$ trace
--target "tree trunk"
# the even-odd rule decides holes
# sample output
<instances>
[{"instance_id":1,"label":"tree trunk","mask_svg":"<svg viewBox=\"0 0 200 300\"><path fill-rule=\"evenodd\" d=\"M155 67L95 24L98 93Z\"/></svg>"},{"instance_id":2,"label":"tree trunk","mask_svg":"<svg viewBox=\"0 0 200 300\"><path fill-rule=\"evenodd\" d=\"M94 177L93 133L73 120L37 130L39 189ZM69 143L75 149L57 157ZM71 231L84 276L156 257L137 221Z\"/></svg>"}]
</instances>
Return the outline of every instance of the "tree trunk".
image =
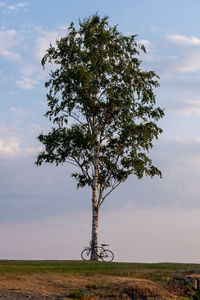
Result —
<instances>
[{"instance_id":1,"label":"tree trunk","mask_svg":"<svg viewBox=\"0 0 200 300\"><path fill-rule=\"evenodd\" d=\"M92 209L92 228L91 245L91 255L90 260L98 260L98 255L97 257L98 250L97 245L98 247L98 213L99 211L97 207L96 207L93 202Z\"/></svg>"},{"instance_id":2,"label":"tree trunk","mask_svg":"<svg viewBox=\"0 0 200 300\"><path fill-rule=\"evenodd\" d=\"M97 205L97 201L98 185L98 155L96 151L95 150L94 157L94 172L93 177L92 196L92 227L91 246L91 255L90 260L98 260L97 252L98 250L98 213L99 209Z\"/></svg>"}]
</instances>

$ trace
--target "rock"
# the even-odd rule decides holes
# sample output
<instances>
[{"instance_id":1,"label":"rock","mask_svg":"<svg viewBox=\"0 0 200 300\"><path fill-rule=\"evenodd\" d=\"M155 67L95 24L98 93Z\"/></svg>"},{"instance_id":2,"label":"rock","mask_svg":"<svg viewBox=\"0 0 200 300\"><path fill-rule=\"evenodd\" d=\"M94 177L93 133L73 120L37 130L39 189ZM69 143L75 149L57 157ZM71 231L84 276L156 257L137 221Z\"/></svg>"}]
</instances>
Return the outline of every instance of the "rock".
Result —
<instances>
[{"instance_id":1,"label":"rock","mask_svg":"<svg viewBox=\"0 0 200 300\"><path fill-rule=\"evenodd\" d=\"M189 270L186 270L180 273L184 274L183 275L183 276L190 275L194 275L192 274L196 275L200 275L200 269L193 269Z\"/></svg>"},{"instance_id":2,"label":"rock","mask_svg":"<svg viewBox=\"0 0 200 300\"><path fill-rule=\"evenodd\" d=\"M174 277L169 281L169 285L174 291L178 293L182 296L191 296L195 294L196 290L196 278L191 277L187 277L177 276L175 277Z\"/></svg>"}]
</instances>

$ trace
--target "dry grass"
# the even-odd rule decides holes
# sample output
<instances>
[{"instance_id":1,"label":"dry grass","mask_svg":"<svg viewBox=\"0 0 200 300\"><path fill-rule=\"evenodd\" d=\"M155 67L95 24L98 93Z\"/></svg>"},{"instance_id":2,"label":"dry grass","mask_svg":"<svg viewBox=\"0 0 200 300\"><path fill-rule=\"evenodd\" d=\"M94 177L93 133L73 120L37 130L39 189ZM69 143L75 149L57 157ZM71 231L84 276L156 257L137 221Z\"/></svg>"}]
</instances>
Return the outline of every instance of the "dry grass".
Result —
<instances>
[{"instance_id":1,"label":"dry grass","mask_svg":"<svg viewBox=\"0 0 200 300\"><path fill-rule=\"evenodd\" d=\"M68 299L70 298L65 298L75 291L80 290L87 291L93 294L92 299L122 299L122 295L127 295L135 292L138 296L142 295L151 296L162 296L162 299L177 299L175 296L170 294L167 290L155 283L149 280L137 279L135 278L100 275L86 276L67 274L53 274L48 274L0 274L0 289L6 291L15 291L19 293L21 292L30 295L52 296L63 297L63 299Z\"/></svg>"},{"instance_id":2,"label":"dry grass","mask_svg":"<svg viewBox=\"0 0 200 300\"><path fill-rule=\"evenodd\" d=\"M54 274L5 274L0 276L0 289L5 290L13 290L22 292L30 294L41 294L42 296L57 295L64 293L66 294L74 290L79 289L87 283L87 280L79 276L78 279L76 275Z\"/></svg>"}]
</instances>

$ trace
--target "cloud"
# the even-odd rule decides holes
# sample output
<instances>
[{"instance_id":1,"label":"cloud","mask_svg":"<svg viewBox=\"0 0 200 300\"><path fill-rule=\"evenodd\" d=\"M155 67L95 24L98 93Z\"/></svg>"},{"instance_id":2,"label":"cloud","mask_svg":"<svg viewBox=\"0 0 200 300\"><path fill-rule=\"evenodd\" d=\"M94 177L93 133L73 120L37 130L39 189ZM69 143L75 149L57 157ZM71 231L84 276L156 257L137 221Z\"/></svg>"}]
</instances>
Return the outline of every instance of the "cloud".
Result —
<instances>
[{"instance_id":1,"label":"cloud","mask_svg":"<svg viewBox=\"0 0 200 300\"><path fill-rule=\"evenodd\" d=\"M178 137L175 137L175 141L179 143L182 143L183 144L191 142L191 139L184 137L180 136L176 136Z\"/></svg>"},{"instance_id":2,"label":"cloud","mask_svg":"<svg viewBox=\"0 0 200 300\"><path fill-rule=\"evenodd\" d=\"M36 65L26 65L21 69L20 73L25 76L29 77L33 77L36 80L41 81L39 80L44 80L46 77L48 73L49 72L45 72L42 68L40 64L38 66L38 64Z\"/></svg>"},{"instance_id":3,"label":"cloud","mask_svg":"<svg viewBox=\"0 0 200 300\"><path fill-rule=\"evenodd\" d=\"M3 50L0 54L9 60L14 61L20 61L21 59L21 58L20 54L10 51L6 50Z\"/></svg>"},{"instance_id":4,"label":"cloud","mask_svg":"<svg viewBox=\"0 0 200 300\"><path fill-rule=\"evenodd\" d=\"M146 40L139 40L138 43L144 45L146 47L151 47L152 45L152 43L150 41Z\"/></svg>"},{"instance_id":5,"label":"cloud","mask_svg":"<svg viewBox=\"0 0 200 300\"><path fill-rule=\"evenodd\" d=\"M140 55L140 59L144 62L150 62L156 59L153 52L154 52L154 45L148 40L143 39L136 42L139 43L137 44L144 45L147 53L145 53L145 54L141 52Z\"/></svg>"},{"instance_id":6,"label":"cloud","mask_svg":"<svg viewBox=\"0 0 200 300\"><path fill-rule=\"evenodd\" d=\"M151 26L150 31L153 32L160 32L160 29L156 26Z\"/></svg>"},{"instance_id":7,"label":"cloud","mask_svg":"<svg viewBox=\"0 0 200 300\"><path fill-rule=\"evenodd\" d=\"M41 60L45 54L50 45L50 42L54 47L56 43L56 40L58 40L63 36L64 30L63 26L60 26L57 31L48 31L40 30L40 37L36 40L35 53L35 57L36 59L41 61Z\"/></svg>"},{"instance_id":8,"label":"cloud","mask_svg":"<svg viewBox=\"0 0 200 300\"><path fill-rule=\"evenodd\" d=\"M34 65L25 65L21 70L20 72L25 76L30 76L34 74L36 70L36 66Z\"/></svg>"},{"instance_id":9,"label":"cloud","mask_svg":"<svg viewBox=\"0 0 200 300\"><path fill-rule=\"evenodd\" d=\"M182 59L180 61L177 66L177 71L183 73L188 73L195 72L200 70L200 52L198 51L193 51Z\"/></svg>"},{"instance_id":10,"label":"cloud","mask_svg":"<svg viewBox=\"0 0 200 300\"><path fill-rule=\"evenodd\" d=\"M22 151L22 140L20 136L22 129L18 127L11 125L8 126L8 125L2 122L0 122L0 158L9 156L7 157L13 156L13 157L21 153Z\"/></svg>"},{"instance_id":11,"label":"cloud","mask_svg":"<svg viewBox=\"0 0 200 300\"><path fill-rule=\"evenodd\" d=\"M178 204L182 207L190 209L195 208L200 208L199 203L200 191L200 187L199 183L200 179L200 145L198 141L199 135L198 129L196 134L192 139L190 135L184 134L173 142L166 142L159 144L159 151L155 152L161 157L159 157L160 167L163 173L163 177L160 186L157 190L157 193L161 186L162 187L162 192L163 193L159 192L160 198L160 202L164 197L165 203L170 202L174 204ZM165 197L165 193L167 193L167 197ZM166 149L165 151L164 146Z\"/></svg>"},{"instance_id":12,"label":"cloud","mask_svg":"<svg viewBox=\"0 0 200 300\"><path fill-rule=\"evenodd\" d=\"M25 159L26 156L30 154L35 154L41 151L41 143L40 145L36 138L41 132L41 131L45 132L46 128L42 127L37 124L33 123L28 123L25 127L20 119L15 119L14 124L8 124L4 122L0 122L0 161L2 156L6 162L6 157L8 157L8 162L12 154L13 159L16 158L16 162L20 157ZM26 117L31 115L31 112L30 112L13 106L9 108L11 113L18 117ZM21 125L22 127L18 127Z\"/></svg>"},{"instance_id":13,"label":"cloud","mask_svg":"<svg viewBox=\"0 0 200 300\"><path fill-rule=\"evenodd\" d=\"M36 220L57 215L62 215L64 211L70 215L71 212L75 210L79 212L83 209L87 209L89 203L88 200L88 188L76 192L76 186L74 180L69 176L72 170L71 166L65 167L60 166L59 168L54 165L50 165L46 164L38 168L34 163L36 161L38 150L40 151L40 145L36 144L30 143L26 143L27 146L17 155L0 155L0 209L0 224L16 221L31 220Z\"/></svg>"},{"instance_id":14,"label":"cloud","mask_svg":"<svg viewBox=\"0 0 200 300\"><path fill-rule=\"evenodd\" d=\"M40 81L45 79L48 73L48 72L43 70L40 65L24 65L20 72L22 75L22 77L16 81L16 83L20 88L28 90L32 89L40 83Z\"/></svg>"},{"instance_id":15,"label":"cloud","mask_svg":"<svg viewBox=\"0 0 200 300\"><path fill-rule=\"evenodd\" d=\"M49 32L46 34L44 34L44 36L37 39L36 43L35 52L35 58L39 60L43 59L42 58L45 54L47 49L49 48L50 44L50 43L54 43L57 38L58 40L58 34L55 32Z\"/></svg>"},{"instance_id":16,"label":"cloud","mask_svg":"<svg viewBox=\"0 0 200 300\"><path fill-rule=\"evenodd\" d=\"M10 49L14 48L17 43L17 33L15 29L5 30L6 29L1 29L0 32L0 56L2 56L7 59L13 61L20 61L21 59L21 58L20 54L17 53L10 50Z\"/></svg>"},{"instance_id":17,"label":"cloud","mask_svg":"<svg viewBox=\"0 0 200 300\"><path fill-rule=\"evenodd\" d=\"M39 135L39 133L43 131L44 132L45 130L46 129L37 124L29 124L27 130L27 131L33 135Z\"/></svg>"},{"instance_id":18,"label":"cloud","mask_svg":"<svg viewBox=\"0 0 200 300\"><path fill-rule=\"evenodd\" d=\"M16 10L16 6L15 5L11 5L6 7L8 8L6 9L12 10Z\"/></svg>"},{"instance_id":19,"label":"cloud","mask_svg":"<svg viewBox=\"0 0 200 300\"><path fill-rule=\"evenodd\" d=\"M182 55L178 56L174 56L173 59L168 60L168 61L165 66L161 67L161 69L159 73L162 80L165 81L169 79L174 78L179 74L183 74L199 72L200 70L200 52L198 51L187 51L187 53L183 53Z\"/></svg>"},{"instance_id":20,"label":"cloud","mask_svg":"<svg viewBox=\"0 0 200 300\"><path fill-rule=\"evenodd\" d=\"M35 80L29 77L23 76L21 79L16 81L16 84L21 88L26 90L30 90L34 88L36 84L37 86L39 83L39 81L37 80Z\"/></svg>"},{"instance_id":21,"label":"cloud","mask_svg":"<svg viewBox=\"0 0 200 300\"><path fill-rule=\"evenodd\" d=\"M196 37L188 37L183 35L179 35L175 34L176 35L168 35L165 39L174 44L179 46L183 46L180 48L174 47L171 49L173 52L170 56L171 59L169 61L169 57L167 60L163 61L163 66L161 66L160 75L162 79L163 80L167 80L172 77L174 77L178 74L183 74L199 72L200 70L200 53L199 49L197 50L198 47L200 47L200 39ZM168 42L167 47L169 47L169 43Z\"/></svg>"},{"instance_id":22,"label":"cloud","mask_svg":"<svg viewBox=\"0 0 200 300\"><path fill-rule=\"evenodd\" d=\"M27 116L29 113L26 111L25 110L14 107L11 107L10 110L12 112L19 116Z\"/></svg>"},{"instance_id":23,"label":"cloud","mask_svg":"<svg viewBox=\"0 0 200 300\"><path fill-rule=\"evenodd\" d=\"M28 3L26 2L22 2L24 3L18 3L17 6L20 7L24 7L28 5Z\"/></svg>"},{"instance_id":24,"label":"cloud","mask_svg":"<svg viewBox=\"0 0 200 300\"><path fill-rule=\"evenodd\" d=\"M200 115L200 96L194 96L190 95L192 96L185 97L178 99L174 100L173 107L171 108L181 114L185 115L186 116L196 115Z\"/></svg>"},{"instance_id":25,"label":"cloud","mask_svg":"<svg viewBox=\"0 0 200 300\"><path fill-rule=\"evenodd\" d=\"M198 137L194 140L198 143L200 143L200 137Z\"/></svg>"},{"instance_id":26,"label":"cloud","mask_svg":"<svg viewBox=\"0 0 200 300\"><path fill-rule=\"evenodd\" d=\"M12 155L17 154L20 152L21 152L20 146L20 142L19 138L15 137L9 137L7 140L0 138L0 154Z\"/></svg>"},{"instance_id":27,"label":"cloud","mask_svg":"<svg viewBox=\"0 0 200 300\"><path fill-rule=\"evenodd\" d=\"M178 45L185 46L200 46L200 39L199 39L196 37L188 37L181 35L176 34L174 35L168 35L167 38L169 41L174 43Z\"/></svg>"},{"instance_id":28,"label":"cloud","mask_svg":"<svg viewBox=\"0 0 200 300\"><path fill-rule=\"evenodd\" d=\"M21 68L20 73L22 74L20 79L16 80L16 82L17 86L21 88L26 90L30 90L32 89L40 83L40 81L45 80L50 70L54 67L53 65L49 66L47 66L46 70L42 70L41 64L28 64L26 65L25 65ZM59 26L58 31L45 31L40 27L33 27L32 30L35 30L39 36L36 40L35 45L34 52L34 58L40 61L45 54L45 52L49 47L51 42L54 46L57 39L61 38L62 34L64 30L63 26Z\"/></svg>"},{"instance_id":29,"label":"cloud","mask_svg":"<svg viewBox=\"0 0 200 300\"><path fill-rule=\"evenodd\" d=\"M18 4L12 5L14 4L10 5L6 5L6 3L1 1L0 2L0 7L4 8L3 12L8 13L11 11L16 11L22 8L23 8L29 4L26 2L16 3Z\"/></svg>"},{"instance_id":30,"label":"cloud","mask_svg":"<svg viewBox=\"0 0 200 300\"><path fill-rule=\"evenodd\" d=\"M195 153L192 157L191 153L187 156L183 156L182 154L180 158L177 157L177 161L174 161L174 165L169 167L168 170L174 180L174 190L175 188L177 194L179 194L179 197L185 198L185 199L181 204L181 200L180 199L181 206L190 209L190 207L194 205L195 201L199 198L200 194L199 178L200 166L200 155ZM186 144L185 148L190 148L194 143L190 143ZM194 142L196 143L195 148L199 149L199 146L197 142ZM183 147L183 143L181 143L180 147ZM172 184L171 182L171 186L173 186ZM187 181L189 180L190 182Z\"/></svg>"},{"instance_id":31,"label":"cloud","mask_svg":"<svg viewBox=\"0 0 200 300\"><path fill-rule=\"evenodd\" d=\"M32 147L27 147L26 149L25 147L25 152L36 155L38 155L36 154L42 151L42 147L34 147L30 148Z\"/></svg>"}]
</instances>

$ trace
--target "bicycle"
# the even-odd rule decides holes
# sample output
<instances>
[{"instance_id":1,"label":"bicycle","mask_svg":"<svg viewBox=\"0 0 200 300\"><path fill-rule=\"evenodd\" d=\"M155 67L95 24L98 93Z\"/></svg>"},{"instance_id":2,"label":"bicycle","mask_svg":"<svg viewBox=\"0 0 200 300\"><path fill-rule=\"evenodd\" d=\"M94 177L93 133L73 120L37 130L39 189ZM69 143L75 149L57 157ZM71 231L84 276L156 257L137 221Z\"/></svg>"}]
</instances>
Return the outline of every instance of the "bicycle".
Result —
<instances>
[{"instance_id":1,"label":"bicycle","mask_svg":"<svg viewBox=\"0 0 200 300\"><path fill-rule=\"evenodd\" d=\"M97 252L95 251L96 256L105 262L109 262L113 261L114 257L113 251L103 248L110 245L106 244L101 244L101 246L97 246ZM85 247L85 248L81 253L81 258L85 261L90 260L91 251L91 247Z\"/></svg>"}]
</instances>

